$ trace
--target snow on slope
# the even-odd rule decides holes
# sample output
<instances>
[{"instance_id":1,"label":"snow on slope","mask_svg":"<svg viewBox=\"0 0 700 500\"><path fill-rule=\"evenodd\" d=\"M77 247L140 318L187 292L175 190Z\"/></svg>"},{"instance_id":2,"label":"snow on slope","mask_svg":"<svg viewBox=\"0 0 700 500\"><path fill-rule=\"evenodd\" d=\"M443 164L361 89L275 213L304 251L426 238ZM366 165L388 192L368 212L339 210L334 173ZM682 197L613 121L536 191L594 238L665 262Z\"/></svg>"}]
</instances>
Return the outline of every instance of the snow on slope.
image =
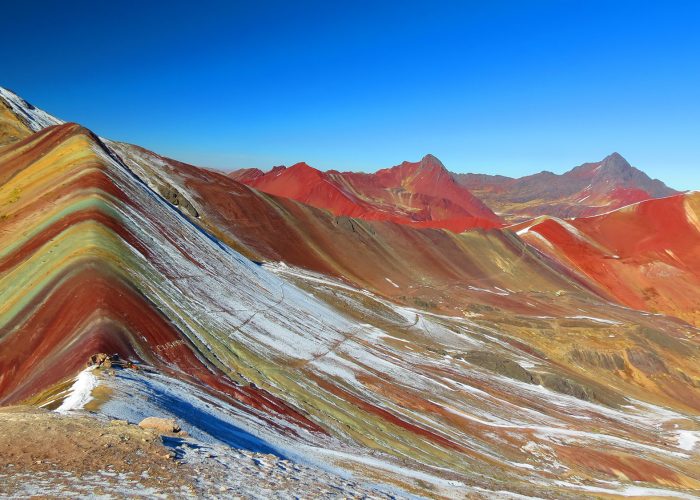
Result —
<instances>
[{"instance_id":1,"label":"snow on slope","mask_svg":"<svg viewBox=\"0 0 700 500\"><path fill-rule=\"evenodd\" d=\"M156 372L120 373L110 383L115 397L102 406L104 413L136 420L149 413L174 415L201 441L264 450L428 494L453 496L471 490L501 495L503 491L533 495L567 493L593 487L624 494L634 482L649 483L673 492L698 486L697 451L680 449L675 422L689 432L699 428L693 409L693 383L668 375L673 387L688 391L682 394L645 392L613 373L598 368L583 373L605 377L605 385L583 377L564 349L575 339L586 347L601 348L592 354L625 353L624 368L632 373L639 353L626 354L627 345L608 338L611 331L640 335L633 327L641 317L600 302L589 303L582 314L605 322L514 317L507 312L493 311L486 322L452 317L404 307L340 281L287 266L256 265L193 223L88 133L67 126L69 150L87 153L80 165L60 165L61 149L51 167L27 177L37 179L65 167L67 179L84 178L82 184L58 203L60 233L30 256L8 275L0 275L2 307L20 302L26 292L38 293L47 273L73 266L109 276L110 294L98 308L99 314L71 339L76 344L110 321L109 338L124 335L124 356L152 364ZM696 345L684 342L682 352L665 357L673 372L692 373ZM64 228L61 221L87 206L93 215L84 226ZM40 234L47 222L40 217L27 217L22 236ZM130 298L128 291L152 309L117 309ZM170 327L138 328L143 315ZM571 330L565 321L586 324L585 330ZM56 194L51 189L66 179L56 178L43 194ZM149 334L174 330L176 339ZM79 382L75 392L84 400L84 383ZM653 353L655 346L644 343L645 353Z\"/></svg>"},{"instance_id":2,"label":"snow on slope","mask_svg":"<svg viewBox=\"0 0 700 500\"><path fill-rule=\"evenodd\" d=\"M410 347L420 345L386 334L390 323L384 317L384 326L366 323L356 337L336 348L332 358L352 361L342 370L333 372L361 390L357 377L365 370L357 363L369 355L363 336L370 340L375 354L365 362L379 363L389 379L403 379L406 400L416 389L431 396L428 401L481 429L478 434L511 435L523 434L527 439L522 446L523 456L518 459L487 453L525 476L539 468L550 471L567 470L573 465L556 458L555 450L562 446L575 448L582 447L609 448L634 454L642 450L649 456L664 457L667 461L688 459L690 430L681 434L671 430L663 436L665 444L639 441L641 435L657 435L656 427L663 421L687 421L683 415L635 401L623 409L613 409L483 371L479 371L459 360L413 354ZM311 436L301 439L277 433L253 416L222 402L200 390L146 369L135 373L124 371L103 381L113 392L113 397L100 411L106 415L135 422L146 416L155 414L175 417L194 439L209 446L226 445L256 453L268 453L360 481L368 468L384 471L404 481L419 480L430 484L444 495L451 497L469 492L495 494L492 490L453 479L448 481L438 473L400 467L390 456L376 453L369 457L353 443L333 438L318 441ZM340 282L286 266L265 266L276 274L311 283L313 287L347 291L349 300L355 293L393 310L413 328L415 335L426 335L439 345L457 341L473 348L495 350L472 332L476 325L470 321L435 315L396 306L364 290L355 290ZM625 496L631 487L618 481L580 482L557 481L555 486L564 490L596 491ZM638 489L651 494L686 497L683 493L655 487ZM535 358L513 356L522 366L534 366L541 363ZM435 428L450 432L438 419L430 423ZM549 409L545 412L537 409L538 401L546 401ZM478 449L486 453L489 448L482 445ZM516 394L521 398L517 403L511 398ZM602 431L610 422L615 423L606 431ZM499 494L509 496L508 492L502 489ZM495 344L506 349L508 344Z\"/></svg>"},{"instance_id":3,"label":"snow on slope","mask_svg":"<svg viewBox=\"0 0 700 500\"><path fill-rule=\"evenodd\" d=\"M179 250L197 258L205 273L183 260L172 268L188 275L187 286L177 288L178 304L183 310L198 311L194 297L210 311L196 313L209 334L199 334L208 351L223 357L226 346L244 346L256 359L254 381L308 409L347 445L353 442L371 442L375 453L387 453L381 461L386 471L397 465L389 456L395 454L404 459L423 455L415 469L436 477L436 470L449 470L445 477L476 479L469 471L479 463L490 462L507 477L523 477L523 463L540 471L555 470L559 462L572 469L580 467L575 450L590 447L602 448L608 460L625 460L642 448L662 462L684 461L688 456L676 451L674 434L664 438L674 450L652 444L658 436L655 416L636 404L625 410L617 410L493 373L455 357L448 359L436 352L490 351L502 348L513 361L524 355L513 350L497 329L486 333L484 326L460 318L440 317L396 306L369 293L289 266L257 266L206 237L189 249L187 245ZM528 452L529 442L546 447L570 447L572 455L555 460ZM426 457L427 449L456 445L459 463L441 456ZM344 455L343 467L358 471L362 453ZM386 418L400 417L397 429L385 429L386 422L373 420L378 411ZM365 311L353 297L359 295L372 300L376 305ZM330 455L319 450L334 450L336 445L315 442L315 454ZM341 308L328 306L325 292L347 305ZM520 366L542 366L542 360L529 355ZM511 448L502 441L521 435L521 448ZM363 311L362 323L339 311ZM427 439L428 448L415 439L428 429ZM176 247L159 251L163 256L179 253ZM305 406L304 400L313 400L315 408ZM230 287L230 283L246 283L245 287ZM359 430L356 426L359 418L365 422ZM155 218L167 222L166 213ZM619 326L603 322L601 328ZM230 331L224 338L219 331ZM145 228L147 221L135 226ZM642 471L645 464L634 465ZM224 364L235 362L221 358Z\"/></svg>"},{"instance_id":4,"label":"snow on slope","mask_svg":"<svg viewBox=\"0 0 700 500\"><path fill-rule=\"evenodd\" d=\"M65 123L64 121L57 118L34 106L14 93L7 89L0 87L0 97L8 103L13 111L29 128L35 132L42 130L44 128Z\"/></svg>"},{"instance_id":5,"label":"snow on slope","mask_svg":"<svg viewBox=\"0 0 700 500\"><path fill-rule=\"evenodd\" d=\"M63 413L73 410L82 409L92 398L91 394L93 389L97 386L97 378L91 373L93 368L87 368L79 374L70 390L69 394L63 401L56 411Z\"/></svg>"}]
</instances>

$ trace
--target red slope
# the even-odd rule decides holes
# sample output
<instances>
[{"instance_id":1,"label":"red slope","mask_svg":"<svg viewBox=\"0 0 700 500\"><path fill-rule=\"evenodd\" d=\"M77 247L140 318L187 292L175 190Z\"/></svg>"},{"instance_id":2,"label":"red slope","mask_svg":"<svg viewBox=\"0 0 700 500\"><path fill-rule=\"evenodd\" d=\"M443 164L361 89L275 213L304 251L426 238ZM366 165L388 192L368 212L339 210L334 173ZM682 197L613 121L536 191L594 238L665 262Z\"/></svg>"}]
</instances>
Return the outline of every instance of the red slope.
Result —
<instances>
[{"instance_id":1,"label":"red slope","mask_svg":"<svg viewBox=\"0 0 700 500\"><path fill-rule=\"evenodd\" d=\"M349 216L371 220L385 220L422 227L442 228L457 232L477 227L482 228L500 227L501 221L495 214L465 188L459 185L439 161L433 155L428 155L419 162L409 162L371 174L332 171L322 172L301 162L289 168L277 167L264 174L251 169L232 173L231 177L264 192L296 200L309 205L328 210L335 215Z\"/></svg>"},{"instance_id":2,"label":"red slope","mask_svg":"<svg viewBox=\"0 0 700 500\"><path fill-rule=\"evenodd\" d=\"M243 168L229 173L228 175L235 180L242 182L251 181L260 176L264 175L264 172L262 170L255 168Z\"/></svg>"},{"instance_id":3,"label":"red slope","mask_svg":"<svg viewBox=\"0 0 700 500\"><path fill-rule=\"evenodd\" d=\"M316 207L329 209L334 214L360 217L372 213L372 206L348 192L331 180L327 174L311 167L304 163L298 163L288 168L279 167L252 180L240 179L239 180L264 192L296 200Z\"/></svg>"},{"instance_id":4,"label":"red slope","mask_svg":"<svg viewBox=\"0 0 700 500\"><path fill-rule=\"evenodd\" d=\"M532 244L582 273L592 283L622 303L632 307L674 315L697 324L700 320L700 300L697 296L700 281L700 192L644 201L603 215L565 221L554 219L546 219L533 225L525 232L521 231L521 236ZM525 223L513 228L522 230L532 223Z\"/></svg>"}]
</instances>

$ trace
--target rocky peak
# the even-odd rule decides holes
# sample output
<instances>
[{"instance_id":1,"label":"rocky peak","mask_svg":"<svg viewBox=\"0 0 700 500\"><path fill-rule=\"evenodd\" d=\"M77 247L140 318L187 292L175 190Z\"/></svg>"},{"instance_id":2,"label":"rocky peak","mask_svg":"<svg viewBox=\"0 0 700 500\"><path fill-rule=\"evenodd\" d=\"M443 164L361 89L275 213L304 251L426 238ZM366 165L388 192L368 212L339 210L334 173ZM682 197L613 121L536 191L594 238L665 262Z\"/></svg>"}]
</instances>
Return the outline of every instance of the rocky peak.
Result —
<instances>
[{"instance_id":1,"label":"rocky peak","mask_svg":"<svg viewBox=\"0 0 700 500\"><path fill-rule=\"evenodd\" d=\"M279 165L279 166L273 166L269 173L271 174L274 173L280 173L283 171L287 170L287 167L283 165Z\"/></svg>"},{"instance_id":2,"label":"rocky peak","mask_svg":"<svg viewBox=\"0 0 700 500\"><path fill-rule=\"evenodd\" d=\"M614 152L602 160L600 166L602 170L605 170L610 173L616 172L621 173L632 169L632 167L626 159L618 153Z\"/></svg>"},{"instance_id":3,"label":"rocky peak","mask_svg":"<svg viewBox=\"0 0 700 500\"><path fill-rule=\"evenodd\" d=\"M424 169L428 169L441 170L446 171L446 169L442 162L436 157L431 154L427 154L420 160L420 167Z\"/></svg>"},{"instance_id":4,"label":"rocky peak","mask_svg":"<svg viewBox=\"0 0 700 500\"><path fill-rule=\"evenodd\" d=\"M602 160L597 168L593 172L593 183L603 181L620 185L634 182L635 185L646 180L647 176L630 165L624 157L617 153L613 153Z\"/></svg>"},{"instance_id":5,"label":"rocky peak","mask_svg":"<svg viewBox=\"0 0 700 500\"><path fill-rule=\"evenodd\" d=\"M438 179L446 176L451 178L451 174L447 170L443 164L438 158L431 154L426 154L419 162L415 163L404 162L404 166L408 167L411 174L424 179Z\"/></svg>"}]
</instances>

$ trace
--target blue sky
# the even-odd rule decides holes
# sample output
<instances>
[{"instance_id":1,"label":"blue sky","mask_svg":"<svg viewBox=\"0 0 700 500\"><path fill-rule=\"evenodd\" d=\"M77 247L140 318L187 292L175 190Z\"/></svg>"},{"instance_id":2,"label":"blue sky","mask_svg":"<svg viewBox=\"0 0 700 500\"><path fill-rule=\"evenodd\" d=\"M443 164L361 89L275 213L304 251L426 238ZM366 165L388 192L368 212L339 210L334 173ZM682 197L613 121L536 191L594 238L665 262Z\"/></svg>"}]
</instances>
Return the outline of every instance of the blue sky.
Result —
<instances>
[{"instance_id":1,"label":"blue sky","mask_svg":"<svg viewBox=\"0 0 700 500\"><path fill-rule=\"evenodd\" d=\"M207 2L12 2L3 6L2 55L0 59L0 83L57 116L81 123L104 136L136 143L177 159L216 168L261 167L305 161L319 168L368 171L435 153L450 170L521 176L543 170L559 172L618 150L633 164L679 189L700 189L700 9L697 2L596 1L366 2Z\"/></svg>"}]
</instances>

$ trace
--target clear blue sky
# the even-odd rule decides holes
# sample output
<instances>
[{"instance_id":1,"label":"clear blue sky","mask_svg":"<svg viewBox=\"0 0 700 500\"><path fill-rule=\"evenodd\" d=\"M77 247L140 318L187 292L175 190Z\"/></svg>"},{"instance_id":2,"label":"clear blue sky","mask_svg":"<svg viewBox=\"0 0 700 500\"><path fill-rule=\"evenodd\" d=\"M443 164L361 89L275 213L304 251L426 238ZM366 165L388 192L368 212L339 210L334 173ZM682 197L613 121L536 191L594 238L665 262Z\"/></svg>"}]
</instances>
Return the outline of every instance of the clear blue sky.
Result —
<instances>
[{"instance_id":1,"label":"clear blue sky","mask_svg":"<svg viewBox=\"0 0 700 500\"><path fill-rule=\"evenodd\" d=\"M261 167L305 161L322 169L372 170L434 153L452 170L520 176L546 169L559 172L617 151L635 165L681 190L700 187L700 2L584 1L376 2L351 1L291 2L251 1L247 2L91 2L6 2L2 10L0 82L51 113L85 125L104 136L136 143L187 162L220 168Z\"/></svg>"}]
</instances>

